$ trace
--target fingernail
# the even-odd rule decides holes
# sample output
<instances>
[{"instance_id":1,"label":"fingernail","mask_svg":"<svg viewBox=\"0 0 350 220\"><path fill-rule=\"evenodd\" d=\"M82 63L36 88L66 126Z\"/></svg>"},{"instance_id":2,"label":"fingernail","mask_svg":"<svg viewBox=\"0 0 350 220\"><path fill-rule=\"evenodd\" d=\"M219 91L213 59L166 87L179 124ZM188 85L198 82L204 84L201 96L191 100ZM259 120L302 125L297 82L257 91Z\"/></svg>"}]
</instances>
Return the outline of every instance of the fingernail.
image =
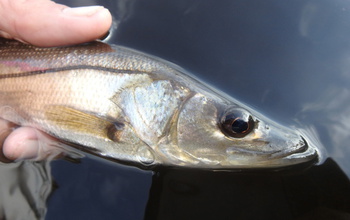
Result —
<instances>
[{"instance_id":1,"label":"fingernail","mask_svg":"<svg viewBox=\"0 0 350 220\"><path fill-rule=\"evenodd\" d=\"M63 13L74 16L91 16L104 9L104 7L102 6L87 6L83 7L67 8L63 9Z\"/></svg>"},{"instance_id":2,"label":"fingernail","mask_svg":"<svg viewBox=\"0 0 350 220\"><path fill-rule=\"evenodd\" d=\"M8 39L12 39L12 36L6 32L5 32L1 30L0 31L0 36Z\"/></svg>"},{"instance_id":3,"label":"fingernail","mask_svg":"<svg viewBox=\"0 0 350 220\"><path fill-rule=\"evenodd\" d=\"M16 40L24 44L30 44L28 43L23 40L18 38L13 38Z\"/></svg>"},{"instance_id":4,"label":"fingernail","mask_svg":"<svg viewBox=\"0 0 350 220\"><path fill-rule=\"evenodd\" d=\"M11 35L6 32L0 30L0 37L2 37L8 39L12 39L16 40L25 44L29 44L28 43L19 38L15 38L11 36Z\"/></svg>"},{"instance_id":5,"label":"fingernail","mask_svg":"<svg viewBox=\"0 0 350 220\"><path fill-rule=\"evenodd\" d=\"M108 32L103 35L104 36L99 37L99 40L103 40L107 38L110 34L110 31L108 31Z\"/></svg>"}]
</instances>

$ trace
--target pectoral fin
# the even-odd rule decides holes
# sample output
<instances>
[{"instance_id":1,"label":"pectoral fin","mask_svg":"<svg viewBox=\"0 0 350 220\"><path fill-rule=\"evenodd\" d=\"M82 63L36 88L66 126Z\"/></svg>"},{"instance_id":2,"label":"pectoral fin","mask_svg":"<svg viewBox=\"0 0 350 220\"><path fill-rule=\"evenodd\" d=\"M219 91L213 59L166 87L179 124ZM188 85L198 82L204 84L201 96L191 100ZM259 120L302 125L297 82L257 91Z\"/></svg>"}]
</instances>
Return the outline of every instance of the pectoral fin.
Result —
<instances>
[{"instance_id":1,"label":"pectoral fin","mask_svg":"<svg viewBox=\"0 0 350 220\"><path fill-rule=\"evenodd\" d=\"M90 113L88 113L72 108L64 106L54 105L48 107L45 111L45 115L48 121L54 125L59 127L65 130L67 130L93 136L97 136L105 139L109 139L115 142L119 141L120 133L124 131L122 131L122 127L120 122L113 122L109 121L104 118L98 117ZM117 123L120 126L115 127Z\"/></svg>"}]
</instances>

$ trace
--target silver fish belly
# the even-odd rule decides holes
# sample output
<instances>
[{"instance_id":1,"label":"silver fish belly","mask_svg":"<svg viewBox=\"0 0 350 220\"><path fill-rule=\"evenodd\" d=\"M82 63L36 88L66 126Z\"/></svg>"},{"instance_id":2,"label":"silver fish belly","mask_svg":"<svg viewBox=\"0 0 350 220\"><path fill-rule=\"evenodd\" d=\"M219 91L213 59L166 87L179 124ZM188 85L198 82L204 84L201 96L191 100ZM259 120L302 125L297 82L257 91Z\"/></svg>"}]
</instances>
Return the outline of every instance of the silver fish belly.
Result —
<instances>
[{"instance_id":1,"label":"silver fish belly","mask_svg":"<svg viewBox=\"0 0 350 220\"><path fill-rule=\"evenodd\" d=\"M279 125L238 101L201 82L175 65L155 57L123 47L96 42L75 46L55 48L39 48L8 40L0 40L0 117L23 126L30 126L43 131L65 142L81 146L94 153L106 157L147 166L162 165L218 169L245 168L261 168L280 167L307 162L317 157L317 150L309 145L301 135L295 130Z\"/></svg>"}]
</instances>

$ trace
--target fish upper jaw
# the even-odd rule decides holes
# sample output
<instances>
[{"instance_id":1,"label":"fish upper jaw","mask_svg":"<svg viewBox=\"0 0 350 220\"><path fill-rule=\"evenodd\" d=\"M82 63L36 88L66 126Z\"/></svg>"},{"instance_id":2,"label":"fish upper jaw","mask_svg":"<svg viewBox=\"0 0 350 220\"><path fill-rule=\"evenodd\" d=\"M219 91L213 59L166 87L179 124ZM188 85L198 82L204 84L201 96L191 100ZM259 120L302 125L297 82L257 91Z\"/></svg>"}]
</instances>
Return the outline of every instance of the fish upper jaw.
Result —
<instances>
[{"instance_id":1,"label":"fish upper jaw","mask_svg":"<svg viewBox=\"0 0 350 220\"><path fill-rule=\"evenodd\" d=\"M302 136L299 136L299 140L294 142L294 144L279 150L263 151L245 150L247 149L228 148L226 152L227 152L228 163L226 165L222 164L224 168L225 167L234 166L237 168L276 168L299 164L311 161L313 161L318 158L318 154L316 148L308 143Z\"/></svg>"}]
</instances>

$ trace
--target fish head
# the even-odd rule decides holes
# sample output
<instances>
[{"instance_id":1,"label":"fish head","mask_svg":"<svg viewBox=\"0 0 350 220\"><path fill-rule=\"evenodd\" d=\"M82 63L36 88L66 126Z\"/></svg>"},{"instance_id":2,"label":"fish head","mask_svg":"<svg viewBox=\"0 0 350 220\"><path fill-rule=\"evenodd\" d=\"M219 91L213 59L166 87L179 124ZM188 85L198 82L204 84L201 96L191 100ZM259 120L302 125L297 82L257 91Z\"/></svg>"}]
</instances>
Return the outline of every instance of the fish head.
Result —
<instances>
[{"instance_id":1,"label":"fish head","mask_svg":"<svg viewBox=\"0 0 350 220\"><path fill-rule=\"evenodd\" d=\"M177 165L196 167L219 169L242 168L270 168L281 167L310 161L316 157L316 150L310 146L305 140L297 131L278 124L247 107L237 101L226 100L197 93L188 99L179 112L175 128L172 132L174 145L162 149Z\"/></svg>"}]
</instances>

